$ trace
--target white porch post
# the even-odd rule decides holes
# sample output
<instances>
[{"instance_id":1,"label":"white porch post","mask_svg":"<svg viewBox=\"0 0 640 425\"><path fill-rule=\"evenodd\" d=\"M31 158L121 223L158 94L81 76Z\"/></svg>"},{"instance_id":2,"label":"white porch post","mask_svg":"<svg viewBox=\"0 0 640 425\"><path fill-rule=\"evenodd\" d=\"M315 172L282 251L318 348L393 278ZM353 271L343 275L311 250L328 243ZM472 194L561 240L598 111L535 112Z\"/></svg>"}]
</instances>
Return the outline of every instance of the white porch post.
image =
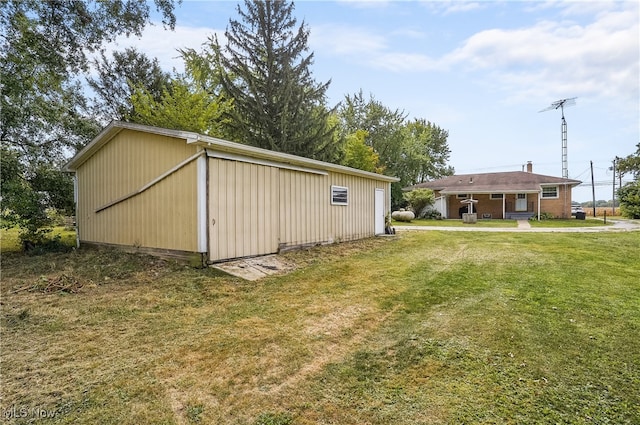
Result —
<instances>
[{"instance_id":1,"label":"white porch post","mask_svg":"<svg viewBox=\"0 0 640 425\"><path fill-rule=\"evenodd\" d=\"M542 190L542 188L538 193L538 207L537 218L539 222L540 220L541 208Z\"/></svg>"}]
</instances>

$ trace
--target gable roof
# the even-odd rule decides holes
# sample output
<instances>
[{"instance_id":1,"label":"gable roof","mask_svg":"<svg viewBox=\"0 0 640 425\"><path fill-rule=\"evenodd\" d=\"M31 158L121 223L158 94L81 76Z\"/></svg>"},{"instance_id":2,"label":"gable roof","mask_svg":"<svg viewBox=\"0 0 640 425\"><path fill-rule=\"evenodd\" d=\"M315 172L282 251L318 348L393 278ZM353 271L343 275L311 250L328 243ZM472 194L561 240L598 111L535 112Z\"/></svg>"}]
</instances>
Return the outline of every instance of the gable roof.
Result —
<instances>
[{"instance_id":1,"label":"gable roof","mask_svg":"<svg viewBox=\"0 0 640 425\"><path fill-rule=\"evenodd\" d=\"M356 169L344 166L288 154L255 147L187 131L176 130L119 121L113 121L106 127L89 143L72 158L64 167L64 171L74 172L95 153L123 130L129 130L160 135L180 139L184 139L187 144L194 144L209 150L213 150L233 155L245 156L278 163L336 172L389 182L398 182L398 178Z\"/></svg>"},{"instance_id":2,"label":"gable roof","mask_svg":"<svg viewBox=\"0 0 640 425\"><path fill-rule=\"evenodd\" d=\"M540 192L543 186L567 185L572 187L582 183L581 181L537 174L523 171L514 171L510 172L504 172L455 175L436 180L420 183L404 189L411 190L419 188L428 188L444 194L489 193L515 193Z\"/></svg>"}]
</instances>

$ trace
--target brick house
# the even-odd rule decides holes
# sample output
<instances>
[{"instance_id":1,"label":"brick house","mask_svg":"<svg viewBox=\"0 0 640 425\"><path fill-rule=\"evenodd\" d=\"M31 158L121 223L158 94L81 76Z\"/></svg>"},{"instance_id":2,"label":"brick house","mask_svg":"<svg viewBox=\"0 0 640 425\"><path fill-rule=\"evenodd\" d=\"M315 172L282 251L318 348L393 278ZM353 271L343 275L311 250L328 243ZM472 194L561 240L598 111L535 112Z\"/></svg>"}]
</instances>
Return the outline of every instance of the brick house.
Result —
<instances>
[{"instance_id":1,"label":"brick house","mask_svg":"<svg viewBox=\"0 0 640 425\"><path fill-rule=\"evenodd\" d=\"M442 214L443 218L461 218L463 213L468 211L469 200L473 200L473 212L477 213L479 219L509 219L528 218L545 213L550 214L557 218L571 218L572 188L582 181L536 174L532 172L532 163L528 161L526 171L519 171L455 175L432 181L420 183L403 190L407 191L419 188L428 188L433 190L436 198L435 208Z\"/></svg>"}]
</instances>

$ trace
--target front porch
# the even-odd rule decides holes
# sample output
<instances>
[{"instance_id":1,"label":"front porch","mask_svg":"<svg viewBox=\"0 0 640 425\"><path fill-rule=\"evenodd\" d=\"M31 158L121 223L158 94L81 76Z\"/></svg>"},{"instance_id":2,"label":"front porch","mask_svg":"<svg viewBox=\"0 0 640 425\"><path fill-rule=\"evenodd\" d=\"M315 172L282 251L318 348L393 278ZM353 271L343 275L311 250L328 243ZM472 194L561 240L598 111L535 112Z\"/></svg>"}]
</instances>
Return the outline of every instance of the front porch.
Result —
<instances>
[{"instance_id":1,"label":"front porch","mask_svg":"<svg viewBox=\"0 0 640 425\"><path fill-rule=\"evenodd\" d=\"M444 218L454 219L458 218L462 219L464 213L469 212L469 203L462 203L462 201L474 200L471 204L471 212L476 213L479 219L502 219L525 220L538 216L539 212L538 208L539 204L539 193L522 193L504 194L458 194L442 195L436 199L435 208L441 213Z\"/></svg>"}]
</instances>

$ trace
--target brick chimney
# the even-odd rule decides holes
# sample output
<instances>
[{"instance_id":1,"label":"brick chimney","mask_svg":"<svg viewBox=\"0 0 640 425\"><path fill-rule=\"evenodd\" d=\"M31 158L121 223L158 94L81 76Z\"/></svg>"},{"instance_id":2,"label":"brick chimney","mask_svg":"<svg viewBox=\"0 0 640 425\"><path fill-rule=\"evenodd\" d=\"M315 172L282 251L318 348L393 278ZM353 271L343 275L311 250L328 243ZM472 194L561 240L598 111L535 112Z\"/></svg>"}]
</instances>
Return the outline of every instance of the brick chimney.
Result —
<instances>
[{"instance_id":1,"label":"brick chimney","mask_svg":"<svg viewBox=\"0 0 640 425\"><path fill-rule=\"evenodd\" d=\"M527 166L527 171L528 173L532 173L532 161L527 161L526 168Z\"/></svg>"}]
</instances>

